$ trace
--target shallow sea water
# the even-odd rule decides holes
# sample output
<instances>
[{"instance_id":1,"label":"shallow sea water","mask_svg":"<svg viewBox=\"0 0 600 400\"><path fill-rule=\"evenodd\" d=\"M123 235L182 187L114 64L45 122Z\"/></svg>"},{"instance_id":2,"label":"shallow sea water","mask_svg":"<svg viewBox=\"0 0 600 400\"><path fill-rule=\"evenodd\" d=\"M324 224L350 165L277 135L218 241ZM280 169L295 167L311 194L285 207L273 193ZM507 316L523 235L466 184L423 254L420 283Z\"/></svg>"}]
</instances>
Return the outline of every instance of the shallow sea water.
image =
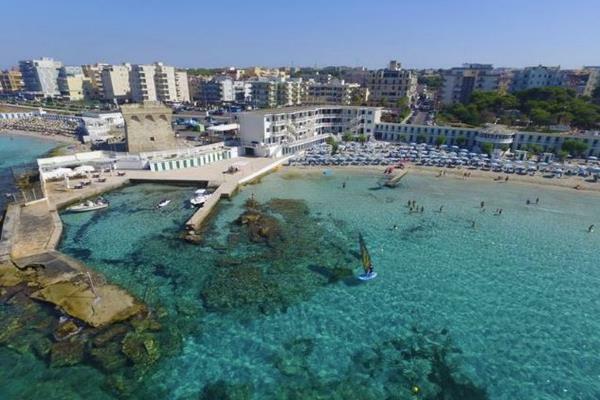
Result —
<instances>
[{"instance_id":1,"label":"shallow sea water","mask_svg":"<svg viewBox=\"0 0 600 400\"><path fill-rule=\"evenodd\" d=\"M56 147L58 143L50 140L40 139L2 133L0 136L0 210L4 210L5 200L4 193L12 191L13 185L13 180L11 170L12 167L17 167L24 164L34 162L36 158Z\"/></svg>"},{"instance_id":2,"label":"shallow sea water","mask_svg":"<svg viewBox=\"0 0 600 400\"><path fill-rule=\"evenodd\" d=\"M386 344L395 339L436 344L439 338L426 332L446 332L461 353L456 356L456 373L486 390L490 399L600 399L600 300L598 296L600 233L587 234L590 223L600 226L600 196L513 184L453 180L408 174L398 188L375 190L378 176L361 172L296 177L284 172L267 176L259 184L247 187L229 203L224 201L210 223L205 245L189 245L178 238L182 225L193 211L185 205L194 188L150 185L133 186L110 193L111 208L94 214L62 214L66 232L60 250L79 258L155 307L165 308L173 325L185 332L182 350L175 356L164 357L143 380L143 387L134 398L166 398L179 399L224 398L207 394L206 386L221 381L257 399L274 397L283 391L299 393L297 398L315 398L317 392L326 398L354 398L342 393L343 383L365 379L371 398L384 398L388 372L398 367L415 382L420 382L431 366L417 358L398 365ZM275 198L305 200L315 227L315 241L325 248L309 256L316 263L339 262L359 273L359 260L326 260L340 255L328 248L340 242L344 253L356 252L358 231L363 233L379 277L362 285L348 279L324 285L316 272L289 276L305 279L311 290L295 287L301 294L270 312L225 312L206 309L201 292L219 270L222 257L253 255L258 247L241 248L228 242L229 225L243 212L243 204L252 194L261 204ZM88 366L52 370L33 357L11 355L0 348L0 361L11 361L21 373L0 372L0 381L12 382L11 389L0 389L3 398L23 398L27 382L40 382L52 396L28 398L115 398L102 382L102 373ZM159 212L152 207L165 196L174 200L168 208ZM409 213L406 202L415 199L425 213ZM366 366L365 354L374 354L384 367ZM540 205L526 205L526 199L540 198ZM306 260L289 259L287 263L305 266ZM268 259L261 258L265 271L272 267ZM504 209L501 216L493 215L496 208ZM87 385L76 385L77 380L85 379Z\"/></svg>"}]
</instances>

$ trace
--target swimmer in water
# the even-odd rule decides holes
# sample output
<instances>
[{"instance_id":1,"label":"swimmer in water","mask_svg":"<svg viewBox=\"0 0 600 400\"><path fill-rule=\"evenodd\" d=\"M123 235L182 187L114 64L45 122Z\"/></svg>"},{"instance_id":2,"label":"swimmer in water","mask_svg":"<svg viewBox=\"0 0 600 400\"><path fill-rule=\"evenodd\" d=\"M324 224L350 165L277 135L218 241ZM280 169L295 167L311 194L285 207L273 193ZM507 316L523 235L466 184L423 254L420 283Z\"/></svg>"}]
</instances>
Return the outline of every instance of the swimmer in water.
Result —
<instances>
[{"instance_id":1,"label":"swimmer in water","mask_svg":"<svg viewBox=\"0 0 600 400\"><path fill-rule=\"evenodd\" d=\"M593 224L591 225L590 225L588 229L588 233L593 233L594 229L594 224Z\"/></svg>"},{"instance_id":2,"label":"swimmer in water","mask_svg":"<svg viewBox=\"0 0 600 400\"><path fill-rule=\"evenodd\" d=\"M440 213L444 212L443 211L443 206L444 208L443 204L441 207L440 205L439 212Z\"/></svg>"}]
</instances>

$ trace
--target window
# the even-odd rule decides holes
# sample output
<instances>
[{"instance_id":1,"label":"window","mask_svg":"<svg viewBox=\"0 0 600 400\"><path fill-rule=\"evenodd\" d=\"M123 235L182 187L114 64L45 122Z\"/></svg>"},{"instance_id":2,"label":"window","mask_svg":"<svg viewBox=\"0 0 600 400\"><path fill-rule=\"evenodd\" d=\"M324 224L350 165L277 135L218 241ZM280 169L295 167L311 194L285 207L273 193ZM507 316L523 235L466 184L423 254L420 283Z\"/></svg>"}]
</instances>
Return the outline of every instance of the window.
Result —
<instances>
[{"instance_id":1,"label":"window","mask_svg":"<svg viewBox=\"0 0 600 400\"><path fill-rule=\"evenodd\" d=\"M155 141L155 137L152 136L148 139L150 139L150 141Z\"/></svg>"}]
</instances>

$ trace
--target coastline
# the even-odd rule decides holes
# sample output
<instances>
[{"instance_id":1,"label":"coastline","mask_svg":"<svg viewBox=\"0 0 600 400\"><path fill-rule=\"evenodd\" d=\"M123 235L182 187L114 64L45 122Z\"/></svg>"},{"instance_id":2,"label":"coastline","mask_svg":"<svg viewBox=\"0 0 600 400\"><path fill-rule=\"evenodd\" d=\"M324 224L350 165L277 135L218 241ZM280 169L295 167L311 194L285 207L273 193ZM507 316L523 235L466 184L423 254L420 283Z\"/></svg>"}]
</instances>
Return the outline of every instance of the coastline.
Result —
<instances>
[{"instance_id":1,"label":"coastline","mask_svg":"<svg viewBox=\"0 0 600 400\"><path fill-rule=\"evenodd\" d=\"M75 138L71 138L66 136L51 134L53 135L44 134L39 132L16 130L0 129L0 135L13 136L18 136L34 138L44 140L51 141L64 144L77 144L81 143Z\"/></svg>"},{"instance_id":2,"label":"coastline","mask_svg":"<svg viewBox=\"0 0 600 400\"><path fill-rule=\"evenodd\" d=\"M513 174L499 173L491 171L486 171L465 169L430 167L417 166L409 163L405 163L407 172L437 177L479 182L486 181L501 184L506 183L504 179L509 176L508 183L531 186L548 187L564 190L568 190L574 193L591 193L596 194L600 193L600 183L587 182L581 177L545 178L540 175L533 176ZM388 166L284 166L283 173L317 173L321 174L325 170L330 170L338 172L349 171L353 173L382 173ZM471 175L467 179L462 175L468 171ZM445 171L444 175L439 176L440 171ZM502 180L494 180L498 177L502 177ZM574 188L579 185L579 189Z\"/></svg>"}]
</instances>

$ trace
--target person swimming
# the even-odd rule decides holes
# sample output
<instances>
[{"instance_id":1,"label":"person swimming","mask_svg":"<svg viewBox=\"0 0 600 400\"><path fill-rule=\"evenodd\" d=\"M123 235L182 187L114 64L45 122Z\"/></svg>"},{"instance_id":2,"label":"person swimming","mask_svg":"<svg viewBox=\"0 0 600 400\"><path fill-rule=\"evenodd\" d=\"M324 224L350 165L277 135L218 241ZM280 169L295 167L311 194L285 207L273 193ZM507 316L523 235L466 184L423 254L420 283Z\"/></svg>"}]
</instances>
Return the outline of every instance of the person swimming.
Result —
<instances>
[{"instance_id":1,"label":"person swimming","mask_svg":"<svg viewBox=\"0 0 600 400\"><path fill-rule=\"evenodd\" d=\"M470 226L474 229L476 227L476 223L475 220L472 220L472 225Z\"/></svg>"},{"instance_id":2,"label":"person swimming","mask_svg":"<svg viewBox=\"0 0 600 400\"><path fill-rule=\"evenodd\" d=\"M539 196L538 199L537 197L535 201L536 205L538 205L540 200L539 201Z\"/></svg>"},{"instance_id":3,"label":"person swimming","mask_svg":"<svg viewBox=\"0 0 600 400\"><path fill-rule=\"evenodd\" d=\"M485 202L483 201L481 201L480 206L480 208L484 208L485 204Z\"/></svg>"},{"instance_id":4,"label":"person swimming","mask_svg":"<svg viewBox=\"0 0 600 400\"><path fill-rule=\"evenodd\" d=\"M593 233L594 229L594 224L593 224L589 226L588 229L588 233Z\"/></svg>"},{"instance_id":5,"label":"person swimming","mask_svg":"<svg viewBox=\"0 0 600 400\"><path fill-rule=\"evenodd\" d=\"M346 188L346 184L345 180L342 184L342 188L345 189Z\"/></svg>"},{"instance_id":6,"label":"person swimming","mask_svg":"<svg viewBox=\"0 0 600 400\"><path fill-rule=\"evenodd\" d=\"M443 211L444 206L442 206L444 205L440 206L439 211L439 213L442 213Z\"/></svg>"}]
</instances>

